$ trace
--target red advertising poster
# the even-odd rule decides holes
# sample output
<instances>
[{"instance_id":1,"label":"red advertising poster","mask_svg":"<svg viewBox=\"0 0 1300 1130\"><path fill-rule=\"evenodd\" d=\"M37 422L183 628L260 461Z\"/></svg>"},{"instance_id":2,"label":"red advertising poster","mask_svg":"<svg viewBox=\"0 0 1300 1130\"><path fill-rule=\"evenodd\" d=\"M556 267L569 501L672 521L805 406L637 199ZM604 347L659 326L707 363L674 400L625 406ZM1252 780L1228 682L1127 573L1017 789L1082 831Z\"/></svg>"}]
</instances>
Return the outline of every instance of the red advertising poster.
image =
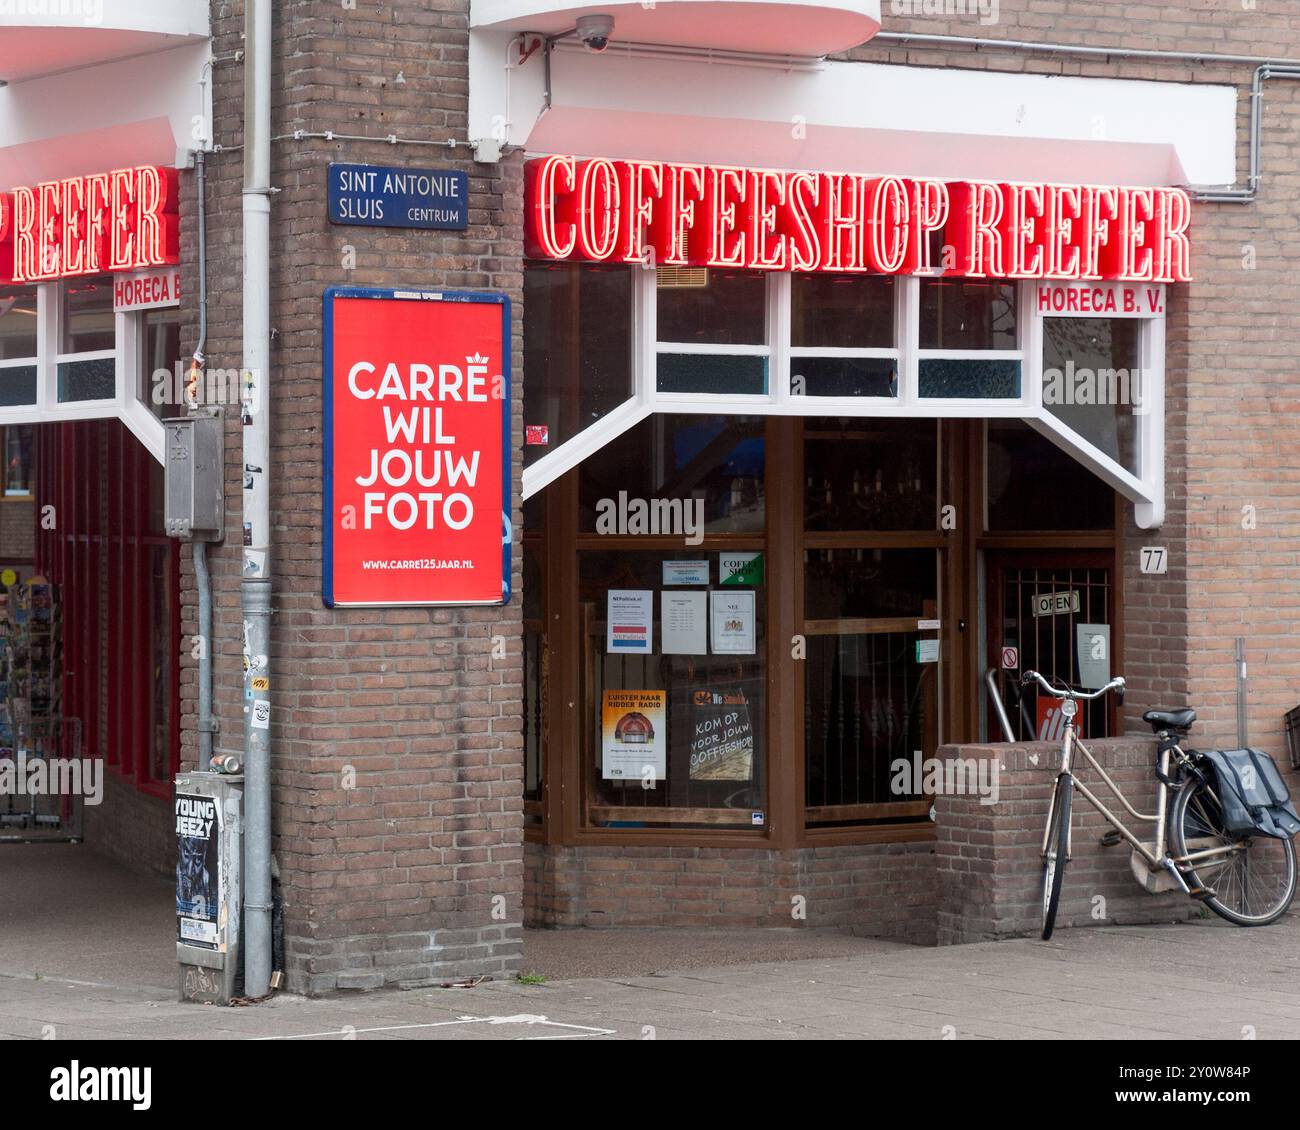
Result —
<instances>
[{"instance_id":1,"label":"red advertising poster","mask_svg":"<svg viewBox=\"0 0 1300 1130\"><path fill-rule=\"evenodd\" d=\"M332 288L325 294L324 562L323 597L328 606L365 605L500 604L509 599L509 304L504 295Z\"/></svg>"}]
</instances>

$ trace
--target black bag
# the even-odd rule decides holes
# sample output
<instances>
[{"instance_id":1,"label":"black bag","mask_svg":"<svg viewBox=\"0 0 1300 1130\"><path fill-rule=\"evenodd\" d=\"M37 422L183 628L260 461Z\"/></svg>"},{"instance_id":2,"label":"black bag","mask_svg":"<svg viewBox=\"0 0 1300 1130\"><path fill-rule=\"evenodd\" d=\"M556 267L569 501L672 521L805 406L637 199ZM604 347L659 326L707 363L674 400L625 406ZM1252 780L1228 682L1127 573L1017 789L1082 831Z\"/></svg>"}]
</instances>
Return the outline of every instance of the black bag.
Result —
<instances>
[{"instance_id":1,"label":"black bag","mask_svg":"<svg viewBox=\"0 0 1300 1130\"><path fill-rule=\"evenodd\" d=\"M1202 755L1213 766L1226 831L1240 835L1260 834L1282 839L1290 839L1300 831L1300 818L1290 800L1290 793L1273 758L1261 750L1245 749L1203 751Z\"/></svg>"}]
</instances>

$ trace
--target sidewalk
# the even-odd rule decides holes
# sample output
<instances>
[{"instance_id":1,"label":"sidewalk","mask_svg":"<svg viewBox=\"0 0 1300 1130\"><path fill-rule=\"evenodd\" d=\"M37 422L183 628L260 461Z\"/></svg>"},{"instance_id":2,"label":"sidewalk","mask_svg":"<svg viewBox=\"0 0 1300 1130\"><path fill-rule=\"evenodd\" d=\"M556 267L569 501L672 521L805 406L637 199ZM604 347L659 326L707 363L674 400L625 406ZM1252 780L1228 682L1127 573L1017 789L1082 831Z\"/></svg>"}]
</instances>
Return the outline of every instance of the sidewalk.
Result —
<instances>
[{"instance_id":1,"label":"sidewalk","mask_svg":"<svg viewBox=\"0 0 1300 1130\"><path fill-rule=\"evenodd\" d=\"M169 990L0 973L0 1038L325 1039L810 1039L814 1038L971 1039L1022 1038L1300 1038L1300 917L1293 913L1273 928L1246 930L1211 921L1188 925L1062 929L1049 944L1030 939L925 949L849 937L817 943L851 952L780 962L749 962L650 974L557 980L535 985L493 981L471 989L388 991L311 1000L283 995L261 1005L228 1009L177 1004ZM590 953L650 953L656 963L669 931L585 931L572 940ZM719 932L710 936L724 949L731 943ZM557 934L542 945L564 943Z\"/></svg>"}]
</instances>

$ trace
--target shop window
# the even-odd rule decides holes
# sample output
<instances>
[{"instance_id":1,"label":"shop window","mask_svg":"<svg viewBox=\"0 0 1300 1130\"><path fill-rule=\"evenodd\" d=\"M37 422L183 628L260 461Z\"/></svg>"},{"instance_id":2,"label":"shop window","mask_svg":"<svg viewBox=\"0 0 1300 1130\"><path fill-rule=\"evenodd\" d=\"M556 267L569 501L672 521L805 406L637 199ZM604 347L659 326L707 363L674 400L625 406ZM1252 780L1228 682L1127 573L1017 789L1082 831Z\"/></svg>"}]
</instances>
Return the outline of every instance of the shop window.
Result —
<instances>
[{"instance_id":1,"label":"shop window","mask_svg":"<svg viewBox=\"0 0 1300 1130\"><path fill-rule=\"evenodd\" d=\"M1002 359L984 360L940 358L920 358L918 368L918 390L920 398L975 398L980 399L1003 398L1018 398L1021 393L1021 363L1017 360Z\"/></svg>"},{"instance_id":2,"label":"shop window","mask_svg":"<svg viewBox=\"0 0 1300 1130\"><path fill-rule=\"evenodd\" d=\"M553 263L526 265L524 280L524 422L526 427L524 461L526 467L602 418L632 397L632 268Z\"/></svg>"},{"instance_id":3,"label":"shop window","mask_svg":"<svg viewBox=\"0 0 1300 1130\"><path fill-rule=\"evenodd\" d=\"M937 524L938 428L935 421L858 418L810 418L804 423L805 528L814 531L874 530L934 530Z\"/></svg>"},{"instance_id":4,"label":"shop window","mask_svg":"<svg viewBox=\"0 0 1300 1130\"><path fill-rule=\"evenodd\" d=\"M38 291L35 287L0 288L0 407L34 405L37 399L37 358L38 346L37 323Z\"/></svg>"},{"instance_id":5,"label":"shop window","mask_svg":"<svg viewBox=\"0 0 1300 1130\"><path fill-rule=\"evenodd\" d=\"M141 330L139 356L139 397L160 420L177 414L186 406L177 403L176 365L181 359L181 336L179 310L175 308L148 310L141 314Z\"/></svg>"},{"instance_id":6,"label":"shop window","mask_svg":"<svg viewBox=\"0 0 1300 1130\"><path fill-rule=\"evenodd\" d=\"M1140 336L1142 321L1133 318L1083 319L1047 317L1043 319L1043 406L1056 418L1129 471L1135 471L1135 417L1143 411L1144 385L1150 377L1140 368Z\"/></svg>"},{"instance_id":7,"label":"shop window","mask_svg":"<svg viewBox=\"0 0 1300 1130\"><path fill-rule=\"evenodd\" d=\"M702 534L763 532L765 521L765 455L764 420L755 417L653 414L583 461L580 478L580 530L606 534L670 534L681 537L691 534L685 524L699 521Z\"/></svg>"},{"instance_id":8,"label":"shop window","mask_svg":"<svg viewBox=\"0 0 1300 1130\"><path fill-rule=\"evenodd\" d=\"M35 567L59 586L64 601L65 661L63 680L64 714L77 722L86 750L98 755L138 789L159 797L170 797L170 783L179 765L180 578L178 544L160 528L163 470L119 421L94 420L43 424L37 434L37 506L51 506L60 517L56 526L36 530Z\"/></svg>"},{"instance_id":9,"label":"shop window","mask_svg":"<svg viewBox=\"0 0 1300 1130\"><path fill-rule=\"evenodd\" d=\"M876 619L921 619L927 614L927 604L936 599L936 550L927 548L888 549L859 547L851 549L814 549L805 551L805 618L809 621Z\"/></svg>"},{"instance_id":10,"label":"shop window","mask_svg":"<svg viewBox=\"0 0 1300 1130\"><path fill-rule=\"evenodd\" d=\"M113 399L116 393L115 364L114 353L116 342L111 276L99 276L67 282L59 286L60 308L59 330L60 346L57 362L58 389L57 396L60 403Z\"/></svg>"},{"instance_id":11,"label":"shop window","mask_svg":"<svg viewBox=\"0 0 1300 1130\"><path fill-rule=\"evenodd\" d=\"M920 346L921 350L970 351L1017 350L1017 291L1015 283L941 278L922 278L920 285Z\"/></svg>"},{"instance_id":12,"label":"shop window","mask_svg":"<svg viewBox=\"0 0 1300 1130\"><path fill-rule=\"evenodd\" d=\"M3 450L5 462L4 493L6 497L29 497L32 493L31 467L32 463L32 426L12 425L0 429L0 444Z\"/></svg>"},{"instance_id":13,"label":"shop window","mask_svg":"<svg viewBox=\"0 0 1300 1130\"><path fill-rule=\"evenodd\" d=\"M807 651L804 673L805 820L809 828L820 828L925 822L929 806L918 774L897 772L898 763L912 764L915 751L933 752L937 744L938 642L936 632L921 623L937 614L938 551L933 548L859 548L806 550L804 584Z\"/></svg>"},{"instance_id":14,"label":"shop window","mask_svg":"<svg viewBox=\"0 0 1300 1130\"><path fill-rule=\"evenodd\" d=\"M990 420L987 424L987 523L989 531L1108 530L1115 526L1114 491L1073 458L1019 420Z\"/></svg>"},{"instance_id":15,"label":"shop window","mask_svg":"<svg viewBox=\"0 0 1300 1130\"><path fill-rule=\"evenodd\" d=\"M769 359L766 326L768 280L764 272L710 268L706 270L675 271L667 268L656 273L657 331L658 346L656 387L660 394L764 395L768 392Z\"/></svg>"},{"instance_id":16,"label":"shop window","mask_svg":"<svg viewBox=\"0 0 1300 1130\"><path fill-rule=\"evenodd\" d=\"M541 804L545 765L545 744L549 657L545 646L543 542L540 536L525 535L522 564L523 602L524 717L523 722L525 823L541 824Z\"/></svg>"},{"instance_id":17,"label":"shop window","mask_svg":"<svg viewBox=\"0 0 1300 1130\"><path fill-rule=\"evenodd\" d=\"M895 338L895 279L890 276L842 275L795 273L791 277L791 395L850 397L896 397L898 390L898 355Z\"/></svg>"},{"instance_id":18,"label":"shop window","mask_svg":"<svg viewBox=\"0 0 1300 1130\"><path fill-rule=\"evenodd\" d=\"M583 644L584 760L587 783L587 824L615 828L693 827L710 829L763 827L766 823L766 692L765 588L761 570L751 567L762 552L745 553L748 570L726 574L735 565L736 553L693 550L662 552L615 549L580 553L579 596Z\"/></svg>"},{"instance_id":19,"label":"shop window","mask_svg":"<svg viewBox=\"0 0 1300 1130\"><path fill-rule=\"evenodd\" d=\"M154 544L149 547L150 573L150 691L148 705L150 738L146 780L158 784L168 783L173 771L173 735L176 731L176 701L179 686L176 659L178 639L174 601L176 590L171 573L175 566L175 555L170 546Z\"/></svg>"}]
</instances>

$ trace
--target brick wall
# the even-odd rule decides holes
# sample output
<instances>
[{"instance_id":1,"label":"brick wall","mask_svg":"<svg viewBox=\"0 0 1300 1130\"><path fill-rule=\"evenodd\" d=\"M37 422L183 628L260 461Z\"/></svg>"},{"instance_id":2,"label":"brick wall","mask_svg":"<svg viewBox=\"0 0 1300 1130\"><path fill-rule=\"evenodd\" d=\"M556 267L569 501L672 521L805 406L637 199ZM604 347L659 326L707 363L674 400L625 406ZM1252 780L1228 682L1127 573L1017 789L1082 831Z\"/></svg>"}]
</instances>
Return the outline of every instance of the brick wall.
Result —
<instances>
[{"instance_id":1,"label":"brick wall","mask_svg":"<svg viewBox=\"0 0 1300 1130\"><path fill-rule=\"evenodd\" d=\"M306 992L514 970L519 958L522 886L521 650L519 608L329 610L321 603L321 296L337 284L488 289L521 297L522 177L519 159L476 166L465 150L371 142L277 141L273 146L271 407L274 619L272 633L274 850L285 898L289 988ZM415 0L345 7L321 0L274 5L273 135L300 130L441 141L466 137L468 0L433 5ZM463 234L330 226L326 220L326 169L331 160L464 169L470 175L469 230ZM241 153L227 150L208 157L209 368L238 368L240 360ZM228 414L228 538L214 553L217 750L242 748L240 569L240 431L237 412ZM226 148L242 143L242 65L218 63L214 75L215 141ZM183 222L186 293L197 294L195 178L184 177ZM242 4L213 3L214 50L219 56L241 48ZM186 761L194 760L195 670L186 647L183 686ZM186 638L194 630L195 598L186 572ZM492 658L492 637L505 637L506 658ZM196 312L190 307L185 349L193 347ZM518 456L515 452L515 528L519 528Z\"/></svg>"},{"instance_id":2,"label":"brick wall","mask_svg":"<svg viewBox=\"0 0 1300 1130\"><path fill-rule=\"evenodd\" d=\"M175 874L176 842L171 802L140 791L110 768L104 770L104 793L101 805L83 805L83 837L88 847L132 870L171 877Z\"/></svg>"},{"instance_id":3,"label":"brick wall","mask_svg":"<svg viewBox=\"0 0 1300 1130\"><path fill-rule=\"evenodd\" d=\"M941 945L1036 933L1041 927L1042 864L1041 843L1059 760L1059 746L1043 742L1011 746L944 746L938 758L993 759L998 763L998 803L984 805L978 795L936 797L937 937ZM1179 892L1151 895L1138 885L1131 871L1129 846L1102 847L1098 839L1109 826L1076 791L1072 811L1072 857L1066 869L1056 927L1163 922L1206 916L1211 912ZM1119 740L1089 742L1089 749L1139 812L1155 813L1155 741ZM1079 776L1109 808L1113 799L1090 766L1076 764ZM1127 822L1139 836L1147 827L1154 842L1154 826Z\"/></svg>"},{"instance_id":4,"label":"brick wall","mask_svg":"<svg viewBox=\"0 0 1300 1130\"><path fill-rule=\"evenodd\" d=\"M680 847L552 846L530 843L526 845L525 922L532 926L837 927L865 935L891 937L928 945L935 939L937 891L934 846L927 842L815 848L787 851Z\"/></svg>"}]
</instances>

